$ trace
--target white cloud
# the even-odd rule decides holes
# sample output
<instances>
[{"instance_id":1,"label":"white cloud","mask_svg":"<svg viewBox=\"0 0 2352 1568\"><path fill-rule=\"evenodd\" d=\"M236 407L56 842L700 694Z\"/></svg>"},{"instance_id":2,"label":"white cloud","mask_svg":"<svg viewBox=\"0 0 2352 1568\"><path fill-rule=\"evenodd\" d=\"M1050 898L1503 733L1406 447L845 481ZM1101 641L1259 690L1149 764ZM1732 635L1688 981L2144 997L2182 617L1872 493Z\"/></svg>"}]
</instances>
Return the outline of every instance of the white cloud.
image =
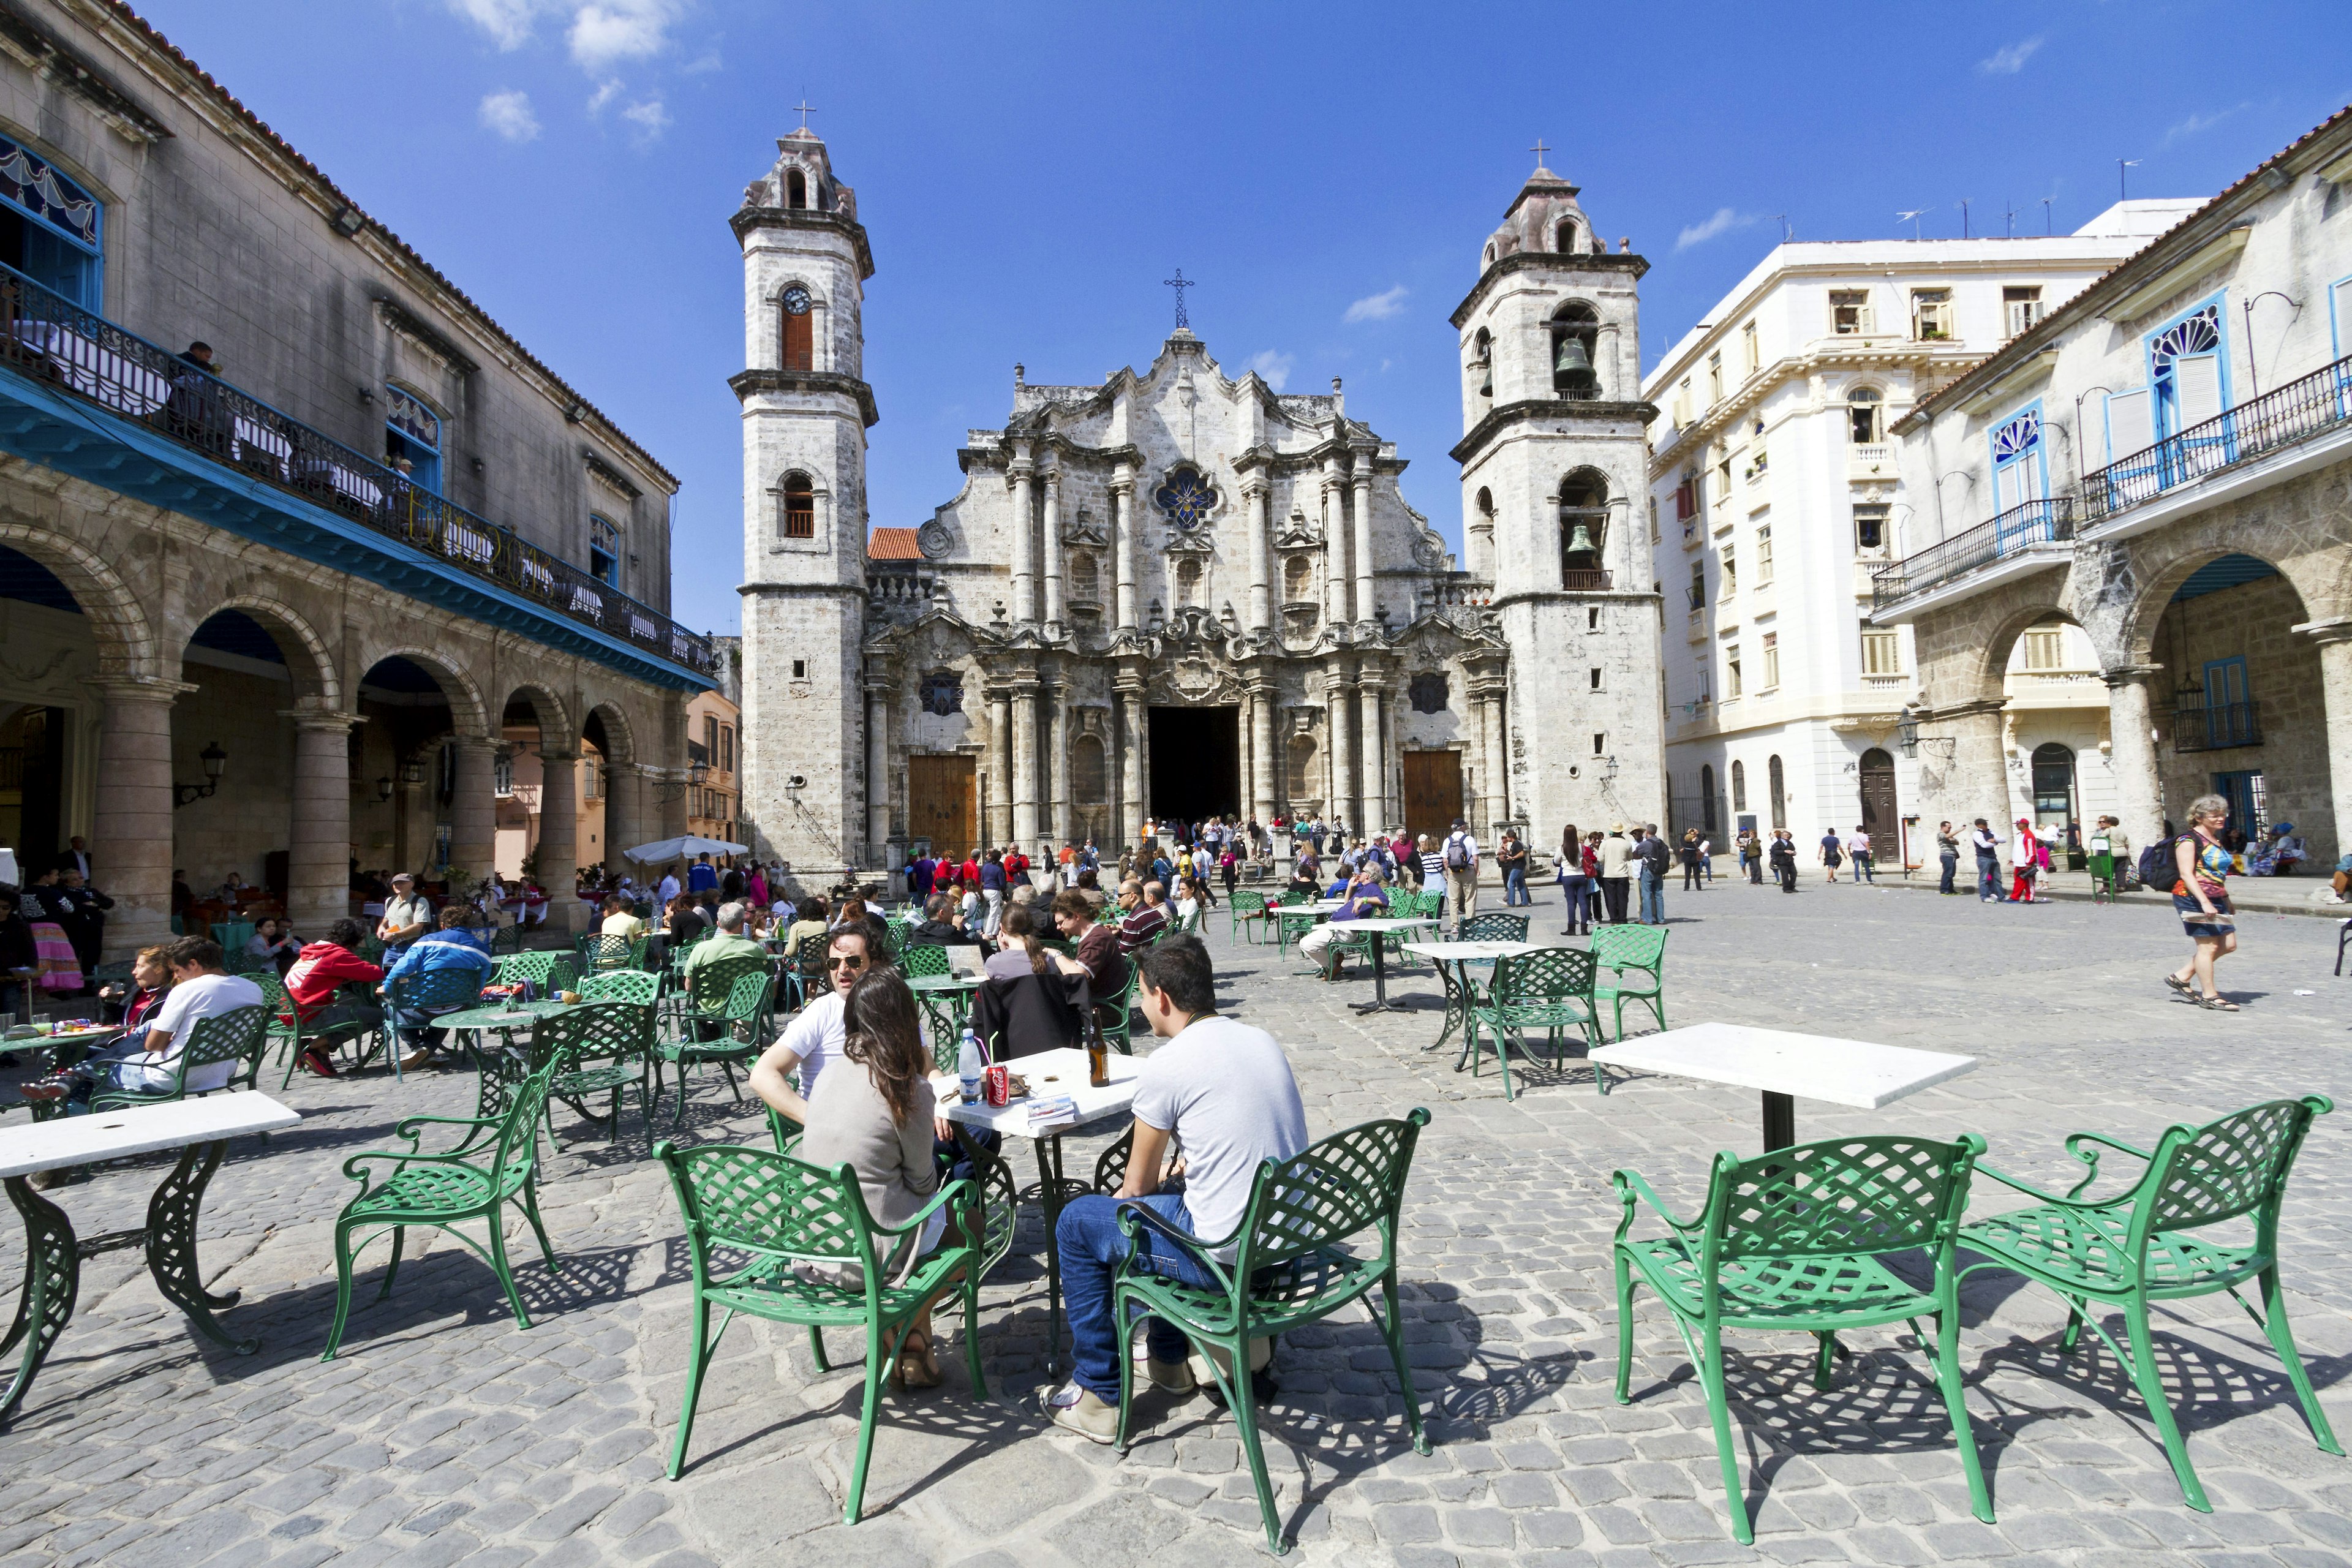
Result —
<instances>
[{"instance_id":1,"label":"white cloud","mask_svg":"<svg viewBox=\"0 0 2352 1568\"><path fill-rule=\"evenodd\" d=\"M662 100L656 98L633 104L623 110L623 117L636 125L644 140L649 141L657 137L672 121Z\"/></svg>"},{"instance_id":2,"label":"white cloud","mask_svg":"<svg viewBox=\"0 0 2352 1568\"><path fill-rule=\"evenodd\" d=\"M617 79L609 79L599 85L587 103L587 112L592 116L600 113L608 103L623 90L623 84Z\"/></svg>"},{"instance_id":3,"label":"white cloud","mask_svg":"<svg viewBox=\"0 0 2352 1568\"><path fill-rule=\"evenodd\" d=\"M510 89L485 95L479 104L478 114L481 124L507 140L518 143L536 139L541 131L526 92Z\"/></svg>"},{"instance_id":4,"label":"white cloud","mask_svg":"<svg viewBox=\"0 0 2352 1568\"><path fill-rule=\"evenodd\" d=\"M513 50L530 39L537 15L544 8L544 0L446 0L451 9L479 26L502 50Z\"/></svg>"},{"instance_id":5,"label":"white cloud","mask_svg":"<svg viewBox=\"0 0 2352 1568\"><path fill-rule=\"evenodd\" d=\"M1679 232L1674 247L1677 252L1705 243L1733 230L1751 226L1762 220L1758 215L1740 215L1731 206L1723 206L1701 222L1683 228Z\"/></svg>"},{"instance_id":6,"label":"white cloud","mask_svg":"<svg viewBox=\"0 0 2352 1568\"><path fill-rule=\"evenodd\" d=\"M567 37L572 59L583 69L597 74L625 60L643 59L659 53L667 47L667 27L677 17L678 0L593 0L577 7Z\"/></svg>"},{"instance_id":7,"label":"white cloud","mask_svg":"<svg viewBox=\"0 0 2352 1568\"><path fill-rule=\"evenodd\" d=\"M2225 121L2250 105L2245 102L2209 114L2191 114L2168 130L2160 144L2168 148L2194 137Z\"/></svg>"},{"instance_id":8,"label":"white cloud","mask_svg":"<svg viewBox=\"0 0 2352 1568\"><path fill-rule=\"evenodd\" d=\"M2037 35L2021 41L2002 47L1989 58L1979 62L1977 68L1982 73L2011 75L2019 73L2030 59L2043 46L2043 36Z\"/></svg>"},{"instance_id":9,"label":"white cloud","mask_svg":"<svg viewBox=\"0 0 2352 1568\"><path fill-rule=\"evenodd\" d=\"M1409 290L1402 285L1399 285L1382 292L1360 299L1350 304L1344 314L1343 321L1347 323L1391 319L1400 313Z\"/></svg>"},{"instance_id":10,"label":"white cloud","mask_svg":"<svg viewBox=\"0 0 2352 1568\"><path fill-rule=\"evenodd\" d=\"M1284 391L1296 363L1296 355L1266 349L1253 356L1246 363L1246 368L1256 373L1266 384L1276 393Z\"/></svg>"}]
</instances>

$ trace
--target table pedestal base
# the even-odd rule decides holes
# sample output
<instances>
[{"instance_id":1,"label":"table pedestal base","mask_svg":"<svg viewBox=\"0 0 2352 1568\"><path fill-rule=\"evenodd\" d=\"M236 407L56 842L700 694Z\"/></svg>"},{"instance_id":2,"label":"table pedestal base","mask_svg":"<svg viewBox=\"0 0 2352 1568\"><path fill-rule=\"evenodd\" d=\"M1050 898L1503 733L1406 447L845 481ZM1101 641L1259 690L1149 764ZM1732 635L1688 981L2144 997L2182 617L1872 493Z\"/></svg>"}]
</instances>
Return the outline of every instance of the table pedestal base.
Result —
<instances>
[{"instance_id":1,"label":"table pedestal base","mask_svg":"<svg viewBox=\"0 0 2352 1568\"><path fill-rule=\"evenodd\" d=\"M1769 1152L1791 1147L1795 1142L1793 1097L1786 1093L1766 1090L1761 1095L1762 1111L1763 1151Z\"/></svg>"},{"instance_id":2,"label":"table pedestal base","mask_svg":"<svg viewBox=\"0 0 2352 1568\"><path fill-rule=\"evenodd\" d=\"M1370 933L1370 953L1375 989L1375 998L1370 1003L1354 1005L1354 1010L1361 1014L1383 1012L1406 1012L1411 1010L1389 1004L1385 998L1384 950L1384 932L1375 931Z\"/></svg>"}]
</instances>

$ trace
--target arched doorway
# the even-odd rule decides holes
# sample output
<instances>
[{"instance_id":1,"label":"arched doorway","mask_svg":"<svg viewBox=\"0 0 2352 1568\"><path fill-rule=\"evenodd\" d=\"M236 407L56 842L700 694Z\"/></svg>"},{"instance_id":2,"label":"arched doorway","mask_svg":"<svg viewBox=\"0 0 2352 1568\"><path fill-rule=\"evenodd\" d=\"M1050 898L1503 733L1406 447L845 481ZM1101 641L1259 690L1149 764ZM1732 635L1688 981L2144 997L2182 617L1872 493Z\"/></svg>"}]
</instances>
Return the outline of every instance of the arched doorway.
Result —
<instances>
[{"instance_id":1,"label":"arched doorway","mask_svg":"<svg viewBox=\"0 0 2352 1568\"><path fill-rule=\"evenodd\" d=\"M451 697L434 670L416 659L396 654L378 660L362 678L357 707L363 722L353 730L352 744L354 799L351 838L370 893L376 891L392 871L430 877L447 864L453 837L446 815L450 794L442 747L456 727Z\"/></svg>"},{"instance_id":2,"label":"arched doorway","mask_svg":"<svg viewBox=\"0 0 2352 1568\"><path fill-rule=\"evenodd\" d=\"M2058 742L2047 742L2034 748L2031 761L2032 810L2035 824L2062 829L2075 819L2075 752L2070 748Z\"/></svg>"},{"instance_id":3,"label":"arched doorway","mask_svg":"<svg viewBox=\"0 0 2352 1568\"><path fill-rule=\"evenodd\" d=\"M1701 771L1701 825L1705 832L1711 835L1717 831L1716 773L1711 764L1703 764Z\"/></svg>"},{"instance_id":4,"label":"arched doorway","mask_svg":"<svg viewBox=\"0 0 2352 1568\"><path fill-rule=\"evenodd\" d=\"M1860 824L1872 844L1873 860L1881 865L1895 866L1904 864L1894 760L1885 749L1874 747L1864 752L1859 763Z\"/></svg>"}]
</instances>

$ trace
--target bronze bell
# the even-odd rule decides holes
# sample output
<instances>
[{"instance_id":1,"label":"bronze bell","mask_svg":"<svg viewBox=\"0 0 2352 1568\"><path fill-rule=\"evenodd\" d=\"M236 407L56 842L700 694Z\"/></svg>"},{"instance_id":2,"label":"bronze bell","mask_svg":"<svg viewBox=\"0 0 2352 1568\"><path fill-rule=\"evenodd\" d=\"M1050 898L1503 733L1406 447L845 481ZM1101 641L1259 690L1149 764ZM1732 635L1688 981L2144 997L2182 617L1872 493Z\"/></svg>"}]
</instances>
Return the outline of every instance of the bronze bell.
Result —
<instances>
[{"instance_id":1,"label":"bronze bell","mask_svg":"<svg viewBox=\"0 0 2352 1568\"><path fill-rule=\"evenodd\" d=\"M1572 335L1562 337L1554 367L1555 381L1565 390L1590 392L1597 389L1597 378L1581 338Z\"/></svg>"},{"instance_id":2,"label":"bronze bell","mask_svg":"<svg viewBox=\"0 0 2352 1568\"><path fill-rule=\"evenodd\" d=\"M1482 396L1490 397L1494 396L1494 383L1491 366L1488 366L1477 393Z\"/></svg>"},{"instance_id":3,"label":"bronze bell","mask_svg":"<svg viewBox=\"0 0 2352 1568\"><path fill-rule=\"evenodd\" d=\"M1566 548L1567 552L1570 554L1597 552L1598 547L1586 522L1579 519L1573 525Z\"/></svg>"}]
</instances>

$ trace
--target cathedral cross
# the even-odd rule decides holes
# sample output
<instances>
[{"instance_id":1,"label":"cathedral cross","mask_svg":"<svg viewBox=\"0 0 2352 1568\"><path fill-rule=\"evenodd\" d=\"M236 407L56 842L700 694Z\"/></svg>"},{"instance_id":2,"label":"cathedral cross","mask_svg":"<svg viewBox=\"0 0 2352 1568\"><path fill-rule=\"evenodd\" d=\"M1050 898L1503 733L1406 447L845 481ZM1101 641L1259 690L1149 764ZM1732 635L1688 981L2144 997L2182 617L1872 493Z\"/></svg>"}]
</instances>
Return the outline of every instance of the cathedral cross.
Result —
<instances>
[{"instance_id":1,"label":"cathedral cross","mask_svg":"<svg viewBox=\"0 0 2352 1568\"><path fill-rule=\"evenodd\" d=\"M1536 154L1538 161L1538 167L1541 169L1544 165L1544 156L1550 149L1549 145L1539 138L1538 142L1534 144L1530 150Z\"/></svg>"},{"instance_id":2,"label":"cathedral cross","mask_svg":"<svg viewBox=\"0 0 2352 1568\"><path fill-rule=\"evenodd\" d=\"M1163 284L1176 290L1175 326L1181 330L1189 330L1189 321L1183 290L1188 288L1197 286L1197 280L1183 279L1180 266L1173 279L1163 280Z\"/></svg>"},{"instance_id":3,"label":"cathedral cross","mask_svg":"<svg viewBox=\"0 0 2352 1568\"><path fill-rule=\"evenodd\" d=\"M800 132L805 132L807 129L807 116L814 111L814 107L806 103L804 97L803 102L794 107L801 117Z\"/></svg>"}]
</instances>

